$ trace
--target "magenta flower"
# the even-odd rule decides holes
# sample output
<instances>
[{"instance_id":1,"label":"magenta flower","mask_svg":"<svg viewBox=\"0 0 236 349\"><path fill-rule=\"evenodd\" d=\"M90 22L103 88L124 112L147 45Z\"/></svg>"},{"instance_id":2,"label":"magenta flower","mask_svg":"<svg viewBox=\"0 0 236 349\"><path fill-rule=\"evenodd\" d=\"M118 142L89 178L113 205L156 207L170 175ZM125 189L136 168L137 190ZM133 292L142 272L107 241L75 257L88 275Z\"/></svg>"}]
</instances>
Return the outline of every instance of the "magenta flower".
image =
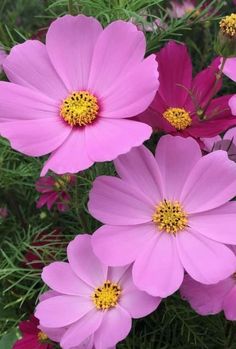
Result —
<instances>
[{"instance_id":1,"label":"magenta flower","mask_svg":"<svg viewBox=\"0 0 236 349\"><path fill-rule=\"evenodd\" d=\"M216 283L232 274L236 269L235 258L232 252L225 244L236 244L235 226L236 222L236 202L227 202L236 195L236 164L228 159L226 152L222 151L216 151L202 157L198 143L194 139L166 135L161 138L157 146L155 159L148 149L143 146L134 149L127 154L119 157L115 162L116 169L120 178L105 176L98 177L93 185L88 206L90 213L96 218L106 224L97 230L92 237L92 243L95 254L100 258L102 262L112 266L120 266L134 262L133 269L134 282L136 286L154 296L165 297L176 291L182 283L185 270L196 280L205 284Z\"/></svg>"},{"instance_id":2,"label":"magenta flower","mask_svg":"<svg viewBox=\"0 0 236 349\"><path fill-rule=\"evenodd\" d=\"M216 284L210 285L204 285L194 280L188 275L185 276L184 281L180 289L182 297L188 301L193 309L200 315L205 315L216 314L224 310L225 317L229 320L236 321L236 275L235 273L230 276L224 280Z\"/></svg>"},{"instance_id":3,"label":"magenta flower","mask_svg":"<svg viewBox=\"0 0 236 349\"><path fill-rule=\"evenodd\" d=\"M56 177L49 176L42 177L37 180L36 185L36 190L41 193L41 194L37 202L37 208L41 208L46 204L49 211L55 203L59 212L63 212L68 210L69 206L70 196L68 192L69 186L75 184L76 179L77 178L73 175L66 174L68 175L63 175Z\"/></svg>"},{"instance_id":4,"label":"magenta flower","mask_svg":"<svg viewBox=\"0 0 236 349\"><path fill-rule=\"evenodd\" d=\"M185 137L190 136L195 138L206 137L212 137L236 124L236 118L232 115L228 104L231 95L227 95L211 99L220 89L222 85L222 80L216 81L216 76L220 62L219 58L215 59L210 66L192 78L192 67L191 60L185 45L173 42L169 42L156 56L157 58L159 70L160 87L153 102L147 110L137 118L148 123L154 128L173 134L178 134Z\"/></svg>"},{"instance_id":5,"label":"magenta flower","mask_svg":"<svg viewBox=\"0 0 236 349\"><path fill-rule=\"evenodd\" d=\"M19 324L19 328L22 334L22 338L16 341L12 349L51 349L53 348L52 344L48 342L48 336L38 328L39 322L34 316L31 316L29 320L25 321L23 321Z\"/></svg>"},{"instance_id":6,"label":"magenta flower","mask_svg":"<svg viewBox=\"0 0 236 349\"><path fill-rule=\"evenodd\" d=\"M85 341L90 344L85 347L99 349L107 349L115 346L116 344L127 336L131 328L131 318L137 318L145 316L155 310L162 299L150 296L144 292L138 290L133 284L131 272L131 268L128 266L117 268L109 268L100 262L93 253L91 246L91 237L88 235L79 235L68 246L67 252L69 263L61 262L55 262L51 264L43 269L42 278L45 283L54 291L60 294L40 302L36 309L36 316L40 321L40 326L56 329L56 328L67 329L60 340L60 344L63 349L70 349L78 346L82 349L82 345Z\"/></svg>"},{"instance_id":7,"label":"magenta flower","mask_svg":"<svg viewBox=\"0 0 236 349\"><path fill-rule=\"evenodd\" d=\"M68 15L54 21L50 26L46 36L46 45L36 40L29 40L24 43L14 47L4 63L4 69L11 83L7 82L0 82L0 134L10 140L12 148L30 156L39 156L52 153L42 170L42 176L50 169L59 174L68 173L73 173L86 169L96 162L113 160L120 154L128 152L132 147L140 145L151 136L151 128L143 123L128 119L144 111L152 101L159 85L156 60L154 54L144 59L146 44L144 34L136 29L135 25L120 20L112 23L104 29L96 19L82 15L74 17Z\"/></svg>"}]
</instances>

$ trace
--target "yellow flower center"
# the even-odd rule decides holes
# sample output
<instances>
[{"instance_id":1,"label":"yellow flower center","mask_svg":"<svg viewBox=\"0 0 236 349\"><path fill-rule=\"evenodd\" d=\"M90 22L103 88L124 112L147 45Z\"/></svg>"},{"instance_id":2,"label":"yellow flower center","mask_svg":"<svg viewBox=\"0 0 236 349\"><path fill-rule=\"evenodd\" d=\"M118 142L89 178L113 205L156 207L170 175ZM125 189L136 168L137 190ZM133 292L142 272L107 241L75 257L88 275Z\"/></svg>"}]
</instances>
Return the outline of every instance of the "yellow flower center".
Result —
<instances>
[{"instance_id":1,"label":"yellow flower center","mask_svg":"<svg viewBox=\"0 0 236 349\"><path fill-rule=\"evenodd\" d=\"M70 175L64 175L58 178L57 179L54 185L56 190L64 190L66 188L67 184L69 184L71 178Z\"/></svg>"},{"instance_id":2,"label":"yellow flower center","mask_svg":"<svg viewBox=\"0 0 236 349\"><path fill-rule=\"evenodd\" d=\"M38 336L37 334L39 342L42 342L48 339L48 336L43 332L42 331L38 332Z\"/></svg>"},{"instance_id":3,"label":"yellow flower center","mask_svg":"<svg viewBox=\"0 0 236 349\"><path fill-rule=\"evenodd\" d=\"M192 122L189 112L182 108L169 108L163 113L163 117L174 127L178 130L183 130L190 126Z\"/></svg>"},{"instance_id":4,"label":"yellow flower center","mask_svg":"<svg viewBox=\"0 0 236 349\"><path fill-rule=\"evenodd\" d=\"M162 200L159 204L158 204L154 213L152 217L153 222L158 226L159 230L174 234L184 229L187 225L188 221L187 214L184 210L181 204L177 201Z\"/></svg>"},{"instance_id":5,"label":"yellow flower center","mask_svg":"<svg viewBox=\"0 0 236 349\"><path fill-rule=\"evenodd\" d=\"M87 91L81 91L77 92L74 92L67 97L62 103L60 107L60 115L69 125L74 126L78 126L82 127L92 123L97 117L99 109L98 101L96 97Z\"/></svg>"},{"instance_id":6,"label":"yellow flower center","mask_svg":"<svg viewBox=\"0 0 236 349\"><path fill-rule=\"evenodd\" d=\"M226 36L230 37L231 38L235 37L236 33L236 14L234 13L232 13L232 14L225 17L221 20L219 26L220 24L220 29L222 33Z\"/></svg>"},{"instance_id":7,"label":"yellow flower center","mask_svg":"<svg viewBox=\"0 0 236 349\"><path fill-rule=\"evenodd\" d=\"M106 310L116 306L120 297L121 292L121 288L120 287L117 283L113 283L108 280L103 283L103 285L95 289L93 294L92 295L92 299L96 308L100 310Z\"/></svg>"}]
</instances>

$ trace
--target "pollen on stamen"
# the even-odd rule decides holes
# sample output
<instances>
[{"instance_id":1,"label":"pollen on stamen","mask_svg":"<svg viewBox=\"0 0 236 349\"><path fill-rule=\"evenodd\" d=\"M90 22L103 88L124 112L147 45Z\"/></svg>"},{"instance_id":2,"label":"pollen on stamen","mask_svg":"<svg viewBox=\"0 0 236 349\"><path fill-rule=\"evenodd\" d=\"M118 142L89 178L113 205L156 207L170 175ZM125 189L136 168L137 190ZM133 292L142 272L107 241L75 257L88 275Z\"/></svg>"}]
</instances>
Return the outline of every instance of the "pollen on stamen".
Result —
<instances>
[{"instance_id":1,"label":"pollen on stamen","mask_svg":"<svg viewBox=\"0 0 236 349\"><path fill-rule=\"evenodd\" d=\"M71 126L78 126L82 127L90 124L94 122L98 115L99 107L98 101L96 97L92 94L87 91L80 91L78 92L74 92L69 95L62 103L60 107L60 115L64 120L66 122Z\"/></svg>"},{"instance_id":2,"label":"pollen on stamen","mask_svg":"<svg viewBox=\"0 0 236 349\"><path fill-rule=\"evenodd\" d=\"M48 339L48 336L43 332L42 331L38 332L38 335L37 335L39 342L42 342Z\"/></svg>"},{"instance_id":3,"label":"pollen on stamen","mask_svg":"<svg viewBox=\"0 0 236 349\"><path fill-rule=\"evenodd\" d=\"M225 17L221 20L219 26L220 24L220 29L222 33L226 36L231 37L229 38L234 38L236 35L236 14L234 13L232 13L232 14Z\"/></svg>"},{"instance_id":4,"label":"pollen on stamen","mask_svg":"<svg viewBox=\"0 0 236 349\"><path fill-rule=\"evenodd\" d=\"M192 121L189 112L182 108L169 108L163 113L163 117L177 130L180 131L185 129L191 125Z\"/></svg>"},{"instance_id":5,"label":"pollen on stamen","mask_svg":"<svg viewBox=\"0 0 236 349\"><path fill-rule=\"evenodd\" d=\"M168 233L174 234L186 228L188 221L187 213L184 210L181 204L177 201L162 200L156 207L156 209L152 217L153 222L156 224L160 231L164 231Z\"/></svg>"},{"instance_id":6,"label":"pollen on stamen","mask_svg":"<svg viewBox=\"0 0 236 349\"><path fill-rule=\"evenodd\" d=\"M112 283L111 281L107 280L99 287L95 289L91 297L93 302L95 306L98 310L107 310L117 305L121 294L121 287L116 283Z\"/></svg>"}]
</instances>

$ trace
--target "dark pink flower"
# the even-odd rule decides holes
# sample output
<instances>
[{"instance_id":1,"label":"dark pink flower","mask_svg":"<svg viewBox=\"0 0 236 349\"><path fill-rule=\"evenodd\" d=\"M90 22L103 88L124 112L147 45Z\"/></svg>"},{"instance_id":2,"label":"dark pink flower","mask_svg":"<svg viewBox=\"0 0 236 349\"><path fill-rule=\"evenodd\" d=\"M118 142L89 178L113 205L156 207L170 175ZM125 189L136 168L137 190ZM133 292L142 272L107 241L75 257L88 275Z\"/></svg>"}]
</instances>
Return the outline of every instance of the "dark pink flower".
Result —
<instances>
[{"instance_id":1,"label":"dark pink flower","mask_svg":"<svg viewBox=\"0 0 236 349\"><path fill-rule=\"evenodd\" d=\"M222 80L217 81L216 77L219 70L220 58L216 58L209 67L199 73L193 78L191 60L185 45L176 43L172 41L157 53L156 57L159 65L160 83L160 87L150 107L143 113L139 117L140 120L145 121L153 127L171 134L178 134L185 137L190 136L195 138L206 137L213 137L223 131L236 124L236 118L232 114L228 104L231 95L227 95L213 99L214 95L219 92L222 85Z\"/></svg>"},{"instance_id":2,"label":"dark pink flower","mask_svg":"<svg viewBox=\"0 0 236 349\"><path fill-rule=\"evenodd\" d=\"M51 345L48 340L48 336L38 328L39 322L34 316L31 316L29 320L24 321L20 322L19 327L20 330L22 334L22 338L21 339L16 341L12 349L53 349L52 343Z\"/></svg>"},{"instance_id":3,"label":"dark pink flower","mask_svg":"<svg viewBox=\"0 0 236 349\"><path fill-rule=\"evenodd\" d=\"M42 194L37 202L37 208L40 208L46 204L49 211L55 203L59 212L60 211L63 212L69 209L68 205L70 200L70 196L68 192L68 187L76 182L76 177L73 175L67 175L62 175L55 177L49 176L41 177L36 183L36 190Z\"/></svg>"}]
</instances>

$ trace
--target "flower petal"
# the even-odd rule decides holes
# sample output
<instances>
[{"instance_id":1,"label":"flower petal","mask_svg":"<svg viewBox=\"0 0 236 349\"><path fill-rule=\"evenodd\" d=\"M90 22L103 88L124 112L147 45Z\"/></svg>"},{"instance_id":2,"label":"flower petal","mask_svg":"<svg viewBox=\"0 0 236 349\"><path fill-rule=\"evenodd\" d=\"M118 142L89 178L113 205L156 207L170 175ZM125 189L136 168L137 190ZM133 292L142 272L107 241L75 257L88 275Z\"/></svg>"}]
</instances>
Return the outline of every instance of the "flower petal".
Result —
<instances>
[{"instance_id":1,"label":"flower petal","mask_svg":"<svg viewBox=\"0 0 236 349\"><path fill-rule=\"evenodd\" d=\"M74 128L70 135L64 143L54 152L51 155L44 165L43 170L42 168L41 176L45 175L49 169L58 174L71 173L76 173L85 169L89 168L93 163L93 162L89 157L87 153L85 141L85 134L83 129Z\"/></svg>"},{"instance_id":2,"label":"flower petal","mask_svg":"<svg viewBox=\"0 0 236 349\"><path fill-rule=\"evenodd\" d=\"M96 349L100 349L109 348L115 346L118 342L122 340L127 336L131 329L131 325L132 325L130 316L126 310L117 305L116 307L111 309L104 314L104 317L101 325L95 334L94 339Z\"/></svg>"},{"instance_id":3,"label":"flower petal","mask_svg":"<svg viewBox=\"0 0 236 349\"><path fill-rule=\"evenodd\" d=\"M108 92L111 87L113 86L114 82L125 76L134 66L142 61L145 53L145 38L143 32L137 30L137 27L131 23L118 20L108 25L101 34L96 44L93 57L88 87L92 91L99 93L99 97L101 97Z\"/></svg>"},{"instance_id":4,"label":"flower petal","mask_svg":"<svg viewBox=\"0 0 236 349\"><path fill-rule=\"evenodd\" d=\"M96 123L85 128L86 142L87 151L90 158L94 161L109 161L114 160L117 156L121 154L126 153L133 147L139 146L146 140L151 136L152 131L151 127L143 123L131 120L127 120L111 119L100 118Z\"/></svg>"},{"instance_id":5,"label":"flower petal","mask_svg":"<svg viewBox=\"0 0 236 349\"><path fill-rule=\"evenodd\" d=\"M168 135L161 137L156 149L156 159L160 169L162 176L163 185L164 189L164 195L166 199L170 199L172 200L176 199L178 200L182 190L184 184L188 176L192 169L201 157L201 151L199 146L197 142L190 138L184 138L177 136L175 137Z\"/></svg>"},{"instance_id":6,"label":"flower petal","mask_svg":"<svg viewBox=\"0 0 236 349\"><path fill-rule=\"evenodd\" d=\"M203 212L222 205L234 197L236 193L236 164L228 159L227 152L219 150L211 153L201 158L189 175L185 183L184 183L180 199L189 214Z\"/></svg>"},{"instance_id":7,"label":"flower petal","mask_svg":"<svg viewBox=\"0 0 236 349\"><path fill-rule=\"evenodd\" d=\"M230 276L236 270L236 260L232 251L224 245L207 238L200 234L191 230L187 231L183 231L176 234L178 253L182 263L185 269L192 278L204 284L214 284Z\"/></svg>"},{"instance_id":8,"label":"flower petal","mask_svg":"<svg viewBox=\"0 0 236 349\"><path fill-rule=\"evenodd\" d=\"M235 285L225 298L224 302L223 303L223 307L226 319L233 321L235 321L236 319L236 288Z\"/></svg>"},{"instance_id":9,"label":"flower petal","mask_svg":"<svg viewBox=\"0 0 236 349\"><path fill-rule=\"evenodd\" d=\"M102 262L111 266L119 266L128 264L133 262L142 250L145 245L156 234L156 229L153 223L149 223L147 224L141 224L132 226L111 226L105 225L96 230L92 237L92 246L95 253Z\"/></svg>"},{"instance_id":10,"label":"flower petal","mask_svg":"<svg viewBox=\"0 0 236 349\"><path fill-rule=\"evenodd\" d=\"M133 284L132 275L132 268L129 268L126 272L121 279L119 283L121 285L122 291L121 297L119 301L120 306L126 310L130 314L132 318L138 318L143 317L149 314L155 310L161 302L161 298L148 295L146 292L141 291Z\"/></svg>"},{"instance_id":11,"label":"flower petal","mask_svg":"<svg viewBox=\"0 0 236 349\"><path fill-rule=\"evenodd\" d=\"M229 106L233 115L236 115L236 94L232 96L229 101Z\"/></svg>"},{"instance_id":12,"label":"flower petal","mask_svg":"<svg viewBox=\"0 0 236 349\"><path fill-rule=\"evenodd\" d=\"M153 296L166 297L178 290L183 280L184 274L184 270L179 258L176 246L175 237L165 233L160 233L145 246L144 250L139 255L134 263L133 270L133 278L134 282L137 287Z\"/></svg>"},{"instance_id":13,"label":"flower petal","mask_svg":"<svg viewBox=\"0 0 236 349\"><path fill-rule=\"evenodd\" d=\"M40 324L45 327L54 328L63 327L71 324L80 319L92 309L95 307L91 300L80 296L73 296L63 295L50 298L39 303L36 309L35 316L40 320Z\"/></svg>"},{"instance_id":14,"label":"flower petal","mask_svg":"<svg viewBox=\"0 0 236 349\"><path fill-rule=\"evenodd\" d=\"M235 232L236 220L236 202L234 201L225 204L215 209L197 214L191 215L189 218L189 226L195 231L215 241L216 241L228 244L236 244L236 236Z\"/></svg>"},{"instance_id":15,"label":"flower petal","mask_svg":"<svg viewBox=\"0 0 236 349\"><path fill-rule=\"evenodd\" d=\"M59 104L62 99L66 98L68 91L54 69L47 54L46 46L37 40L27 40L25 43L14 46L4 63L4 70L9 80L14 83L31 88L35 89L56 100Z\"/></svg>"},{"instance_id":16,"label":"flower petal","mask_svg":"<svg viewBox=\"0 0 236 349\"><path fill-rule=\"evenodd\" d=\"M210 285L205 285L194 280L188 275L186 275L180 289L181 294L182 298L188 301L193 309L199 314L202 315L216 314L223 310L223 306L224 298L234 285L234 281L231 277L224 280L216 284Z\"/></svg>"},{"instance_id":17,"label":"flower petal","mask_svg":"<svg viewBox=\"0 0 236 349\"><path fill-rule=\"evenodd\" d=\"M49 265L43 268L42 277L43 281L52 289L60 293L68 295L77 295L90 297L93 289L83 282L73 271L69 263L61 262L54 262Z\"/></svg>"},{"instance_id":18,"label":"flower petal","mask_svg":"<svg viewBox=\"0 0 236 349\"><path fill-rule=\"evenodd\" d=\"M163 196L163 192L162 181L160 171L157 163L152 153L144 146L140 146L132 149L129 153L119 156L114 162L118 175L125 181L130 184L135 186L141 190L145 195L151 199L154 205L158 202L162 200Z\"/></svg>"},{"instance_id":19,"label":"flower petal","mask_svg":"<svg viewBox=\"0 0 236 349\"><path fill-rule=\"evenodd\" d=\"M101 98L101 102L102 108L100 114L102 117L113 118L125 118L134 116L146 110L152 101L159 86L157 66L157 63L154 55L151 55L142 62L131 69L130 72L116 82L114 82L108 93Z\"/></svg>"},{"instance_id":20,"label":"flower petal","mask_svg":"<svg viewBox=\"0 0 236 349\"><path fill-rule=\"evenodd\" d=\"M106 279L107 275L107 266L103 265L97 258L94 254L92 250L91 243L91 236L87 235L88 234L84 234L78 236L73 240L69 243L67 250L68 259L71 267L73 271L78 277L89 285L95 288L102 285ZM88 261L85 264L84 261Z\"/></svg>"},{"instance_id":21,"label":"flower petal","mask_svg":"<svg viewBox=\"0 0 236 349\"><path fill-rule=\"evenodd\" d=\"M227 58L227 59L224 65L223 72L225 75L234 81L236 81L236 57L232 57L234 58Z\"/></svg>"},{"instance_id":22,"label":"flower petal","mask_svg":"<svg viewBox=\"0 0 236 349\"><path fill-rule=\"evenodd\" d=\"M91 190L89 196L88 208L91 215L104 223L114 225L129 225L146 223L151 221L154 211L154 207L147 197L134 187L127 183L116 177L100 176L94 182Z\"/></svg>"},{"instance_id":23,"label":"flower petal","mask_svg":"<svg viewBox=\"0 0 236 349\"><path fill-rule=\"evenodd\" d=\"M160 83L160 87L158 93L166 103L170 107L180 107L184 106L189 94L188 92L191 88L192 76L192 66L190 57L187 50L186 46L182 44L178 44L174 41L170 41L166 46L157 53L157 57Z\"/></svg>"},{"instance_id":24,"label":"flower petal","mask_svg":"<svg viewBox=\"0 0 236 349\"><path fill-rule=\"evenodd\" d=\"M72 325L71 325L62 338L60 344L63 349L70 349L78 346L98 329L101 324L102 321L104 316L104 313L95 309L91 311L78 321Z\"/></svg>"},{"instance_id":25,"label":"flower petal","mask_svg":"<svg viewBox=\"0 0 236 349\"><path fill-rule=\"evenodd\" d=\"M74 16L67 15L55 20L50 26L46 38L46 47L50 58L54 67L66 86L71 91L86 90L87 88L93 54L95 45L99 36L102 32L102 28L99 22L95 18L83 16L84 15Z\"/></svg>"}]
</instances>

